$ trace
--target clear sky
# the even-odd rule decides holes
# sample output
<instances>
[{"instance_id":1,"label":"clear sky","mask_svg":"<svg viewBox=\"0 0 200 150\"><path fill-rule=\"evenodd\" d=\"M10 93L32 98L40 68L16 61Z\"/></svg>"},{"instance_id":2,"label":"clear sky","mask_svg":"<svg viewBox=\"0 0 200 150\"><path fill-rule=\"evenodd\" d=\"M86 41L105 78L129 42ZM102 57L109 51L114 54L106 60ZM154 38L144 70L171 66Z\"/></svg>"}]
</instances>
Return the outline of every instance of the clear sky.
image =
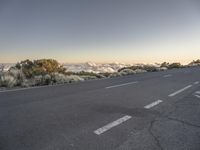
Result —
<instances>
[{"instance_id":1,"label":"clear sky","mask_svg":"<svg viewBox=\"0 0 200 150\"><path fill-rule=\"evenodd\" d=\"M88 61L101 62L107 62L144 63L150 63L166 61L179 61L184 63L200 58L200 0L0 0L0 62L16 62L25 59L53 58L61 62L84 62Z\"/></svg>"}]
</instances>

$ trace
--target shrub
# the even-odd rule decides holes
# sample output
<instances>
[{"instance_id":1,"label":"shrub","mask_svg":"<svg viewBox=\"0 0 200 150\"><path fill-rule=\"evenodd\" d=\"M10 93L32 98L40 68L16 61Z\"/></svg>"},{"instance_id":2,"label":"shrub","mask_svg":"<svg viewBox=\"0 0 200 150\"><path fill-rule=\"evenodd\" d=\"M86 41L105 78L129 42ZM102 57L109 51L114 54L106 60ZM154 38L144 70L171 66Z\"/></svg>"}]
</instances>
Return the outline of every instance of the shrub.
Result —
<instances>
[{"instance_id":1,"label":"shrub","mask_svg":"<svg viewBox=\"0 0 200 150\"><path fill-rule=\"evenodd\" d=\"M196 66L200 65L200 59L196 60L194 60L190 63L187 65L192 66Z\"/></svg>"},{"instance_id":2,"label":"shrub","mask_svg":"<svg viewBox=\"0 0 200 150\"><path fill-rule=\"evenodd\" d=\"M181 68L183 66L179 63L174 63L170 64L168 68L170 69L175 68Z\"/></svg>"},{"instance_id":3,"label":"shrub","mask_svg":"<svg viewBox=\"0 0 200 150\"><path fill-rule=\"evenodd\" d=\"M119 72L121 75L129 75L137 73L133 70L131 69L130 69L124 69Z\"/></svg>"},{"instance_id":4,"label":"shrub","mask_svg":"<svg viewBox=\"0 0 200 150\"><path fill-rule=\"evenodd\" d=\"M68 79L68 82L73 82L84 81L84 78L81 77L76 75L68 75L67 74L66 79Z\"/></svg>"},{"instance_id":5,"label":"shrub","mask_svg":"<svg viewBox=\"0 0 200 150\"><path fill-rule=\"evenodd\" d=\"M169 67L169 63L167 62L163 62L160 66L162 69L163 67L168 68Z\"/></svg>"},{"instance_id":6,"label":"shrub","mask_svg":"<svg viewBox=\"0 0 200 150\"><path fill-rule=\"evenodd\" d=\"M34 78L33 78L35 83L33 84L36 85L43 85L43 76L41 75L37 75L39 76L34 76Z\"/></svg>"},{"instance_id":7,"label":"shrub","mask_svg":"<svg viewBox=\"0 0 200 150\"><path fill-rule=\"evenodd\" d=\"M80 77L83 78L84 80L88 80L99 79L95 76L83 75Z\"/></svg>"},{"instance_id":8,"label":"shrub","mask_svg":"<svg viewBox=\"0 0 200 150\"><path fill-rule=\"evenodd\" d=\"M140 69L146 70L148 72L153 72L157 71L157 67L152 65L145 65Z\"/></svg>"},{"instance_id":9,"label":"shrub","mask_svg":"<svg viewBox=\"0 0 200 150\"><path fill-rule=\"evenodd\" d=\"M53 73L52 76L52 81L55 83L65 83L66 81L66 76L64 74L58 73Z\"/></svg>"},{"instance_id":10,"label":"shrub","mask_svg":"<svg viewBox=\"0 0 200 150\"><path fill-rule=\"evenodd\" d=\"M108 76L112 78L115 77L119 77L123 75L119 72L116 72L111 74Z\"/></svg>"},{"instance_id":11,"label":"shrub","mask_svg":"<svg viewBox=\"0 0 200 150\"><path fill-rule=\"evenodd\" d=\"M122 70L129 69L134 70L138 69L142 69L142 66L132 66L130 67L124 67L118 70L118 72L121 72Z\"/></svg>"},{"instance_id":12,"label":"shrub","mask_svg":"<svg viewBox=\"0 0 200 150\"><path fill-rule=\"evenodd\" d=\"M18 86L22 85L21 84L21 82L22 84L25 79L25 76L22 71L16 68L13 67L9 69L8 73L15 78Z\"/></svg>"},{"instance_id":13,"label":"shrub","mask_svg":"<svg viewBox=\"0 0 200 150\"><path fill-rule=\"evenodd\" d=\"M5 67L3 64L0 64L0 72L3 72Z\"/></svg>"},{"instance_id":14,"label":"shrub","mask_svg":"<svg viewBox=\"0 0 200 150\"><path fill-rule=\"evenodd\" d=\"M12 76L7 73L3 73L5 74L1 74L0 77L0 86L6 87L10 87L10 88L15 86L17 84L17 80Z\"/></svg>"},{"instance_id":15,"label":"shrub","mask_svg":"<svg viewBox=\"0 0 200 150\"><path fill-rule=\"evenodd\" d=\"M132 71L139 70L143 70L148 72L152 72L157 71L157 67L152 65L142 65L140 66L134 66L122 68L117 71L120 72L123 70L128 69L134 70Z\"/></svg>"},{"instance_id":16,"label":"shrub","mask_svg":"<svg viewBox=\"0 0 200 150\"><path fill-rule=\"evenodd\" d=\"M148 71L141 69L137 69L136 68L135 73L144 73Z\"/></svg>"},{"instance_id":17,"label":"shrub","mask_svg":"<svg viewBox=\"0 0 200 150\"><path fill-rule=\"evenodd\" d=\"M97 78L104 78L106 76L103 76L103 75L91 72L90 72L80 71L82 72L75 73L75 75L82 76L93 76Z\"/></svg>"},{"instance_id":18,"label":"shrub","mask_svg":"<svg viewBox=\"0 0 200 150\"><path fill-rule=\"evenodd\" d=\"M164 71L168 69L165 67L160 67L156 69L159 71Z\"/></svg>"},{"instance_id":19,"label":"shrub","mask_svg":"<svg viewBox=\"0 0 200 150\"><path fill-rule=\"evenodd\" d=\"M83 81L84 79L76 75L66 75L59 73L53 73L52 76L52 81L55 83L68 83L80 81Z\"/></svg>"},{"instance_id":20,"label":"shrub","mask_svg":"<svg viewBox=\"0 0 200 150\"><path fill-rule=\"evenodd\" d=\"M104 78L108 77L112 74L114 73L105 72L107 73L100 73L100 76L101 74L103 78Z\"/></svg>"},{"instance_id":21,"label":"shrub","mask_svg":"<svg viewBox=\"0 0 200 150\"><path fill-rule=\"evenodd\" d=\"M25 79L21 84L21 87L28 87L35 86L35 84L34 80L28 79L30 80Z\"/></svg>"},{"instance_id":22,"label":"shrub","mask_svg":"<svg viewBox=\"0 0 200 150\"><path fill-rule=\"evenodd\" d=\"M51 59L39 59L41 60L36 60L32 61L28 60L22 61L19 63L17 63L15 67L18 69L22 70L22 71L27 78L31 78L38 75L44 75L53 73L58 72L58 73L62 73L64 74L66 70L66 69L55 60Z\"/></svg>"},{"instance_id":23,"label":"shrub","mask_svg":"<svg viewBox=\"0 0 200 150\"><path fill-rule=\"evenodd\" d=\"M52 80L50 75L48 74L47 74L43 76L43 84L46 85L52 84Z\"/></svg>"}]
</instances>

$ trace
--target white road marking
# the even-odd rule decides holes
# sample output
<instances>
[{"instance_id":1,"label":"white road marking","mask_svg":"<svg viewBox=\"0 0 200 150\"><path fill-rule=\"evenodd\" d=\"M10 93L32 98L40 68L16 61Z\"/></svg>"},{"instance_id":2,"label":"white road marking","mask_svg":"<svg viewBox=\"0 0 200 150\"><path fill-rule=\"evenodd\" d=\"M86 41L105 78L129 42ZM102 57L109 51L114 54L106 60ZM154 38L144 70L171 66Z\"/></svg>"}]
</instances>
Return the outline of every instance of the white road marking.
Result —
<instances>
[{"instance_id":1,"label":"white road marking","mask_svg":"<svg viewBox=\"0 0 200 150\"><path fill-rule=\"evenodd\" d=\"M110 86L106 87L106 89L114 88L128 85L133 84L139 83L136 81L132 82L130 82L122 84Z\"/></svg>"},{"instance_id":2,"label":"white road marking","mask_svg":"<svg viewBox=\"0 0 200 150\"><path fill-rule=\"evenodd\" d=\"M93 132L98 135L99 135L105 132L118 125L132 118L131 116L127 115L117 120L106 125L101 128L98 129Z\"/></svg>"},{"instance_id":3,"label":"white road marking","mask_svg":"<svg viewBox=\"0 0 200 150\"><path fill-rule=\"evenodd\" d=\"M188 89L192 87L192 85L189 85L185 87L167 96L172 97Z\"/></svg>"},{"instance_id":4,"label":"white road marking","mask_svg":"<svg viewBox=\"0 0 200 150\"><path fill-rule=\"evenodd\" d=\"M144 106L144 108L149 109L157 105L162 102L164 102L162 100L158 100L148 105Z\"/></svg>"},{"instance_id":5,"label":"white road marking","mask_svg":"<svg viewBox=\"0 0 200 150\"><path fill-rule=\"evenodd\" d=\"M194 86L195 85L199 84L199 81L194 82Z\"/></svg>"},{"instance_id":6,"label":"white road marking","mask_svg":"<svg viewBox=\"0 0 200 150\"><path fill-rule=\"evenodd\" d=\"M165 78L173 76L170 74L162 76Z\"/></svg>"},{"instance_id":7,"label":"white road marking","mask_svg":"<svg viewBox=\"0 0 200 150\"><path fill-rule=\"evenodd\" d=\"M196 91L195 93L200 94L200 91Z\"/></svg>"},{"instance_id":8,"label":"white road marking","mask_svg":"<svg viewBox=\"0 0 200 150\"><path fill-rule=\"evenodd\" d=\"M196 96L198 98L200 98L200 96L198 95L193 95Z\"/></svg>"}]
</instances>

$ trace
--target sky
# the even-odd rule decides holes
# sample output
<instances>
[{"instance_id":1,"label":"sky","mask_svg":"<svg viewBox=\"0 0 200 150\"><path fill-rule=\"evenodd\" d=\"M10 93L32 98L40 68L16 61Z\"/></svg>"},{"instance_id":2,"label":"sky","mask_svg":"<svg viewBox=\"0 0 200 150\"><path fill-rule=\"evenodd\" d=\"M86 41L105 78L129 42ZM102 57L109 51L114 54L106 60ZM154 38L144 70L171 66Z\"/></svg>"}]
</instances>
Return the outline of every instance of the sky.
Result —
<instances>
[{"instance_id":1,"label":"sky","mask_svg":"<svg viewBox=\"0 0 200 150\"><path fill-rule=\"evenodd\" d=\"M52 58L57 60L62 63L77 63L90 61L100 63L114 62L133 63L152 63L165 61L187 63L195 59L200 59L200 0L0 0L0 63L14 63L26 59L31 59Z\"/></svg>"}]
</instances>

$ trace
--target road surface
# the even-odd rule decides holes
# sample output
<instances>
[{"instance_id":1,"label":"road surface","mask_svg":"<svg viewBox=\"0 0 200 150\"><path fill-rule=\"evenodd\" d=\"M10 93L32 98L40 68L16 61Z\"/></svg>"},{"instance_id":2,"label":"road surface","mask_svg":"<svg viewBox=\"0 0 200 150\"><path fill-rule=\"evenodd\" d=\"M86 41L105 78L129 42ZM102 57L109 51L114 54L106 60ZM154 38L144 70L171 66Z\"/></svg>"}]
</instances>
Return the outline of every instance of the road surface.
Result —
<instances>
[{"instance_id":1,"label":"road surface","mask_svg":"<svg viewBox=\"0 0 200 150\"><path fill-rule=\"evenodd\" d=\"M13 90L5 92L0 92L0 150L200 150L200 67L194 67L192 68L176 69L160 72L146 73L122 77L71 84L36 88L29 89Z\"/></svg>"}]
</instances>

